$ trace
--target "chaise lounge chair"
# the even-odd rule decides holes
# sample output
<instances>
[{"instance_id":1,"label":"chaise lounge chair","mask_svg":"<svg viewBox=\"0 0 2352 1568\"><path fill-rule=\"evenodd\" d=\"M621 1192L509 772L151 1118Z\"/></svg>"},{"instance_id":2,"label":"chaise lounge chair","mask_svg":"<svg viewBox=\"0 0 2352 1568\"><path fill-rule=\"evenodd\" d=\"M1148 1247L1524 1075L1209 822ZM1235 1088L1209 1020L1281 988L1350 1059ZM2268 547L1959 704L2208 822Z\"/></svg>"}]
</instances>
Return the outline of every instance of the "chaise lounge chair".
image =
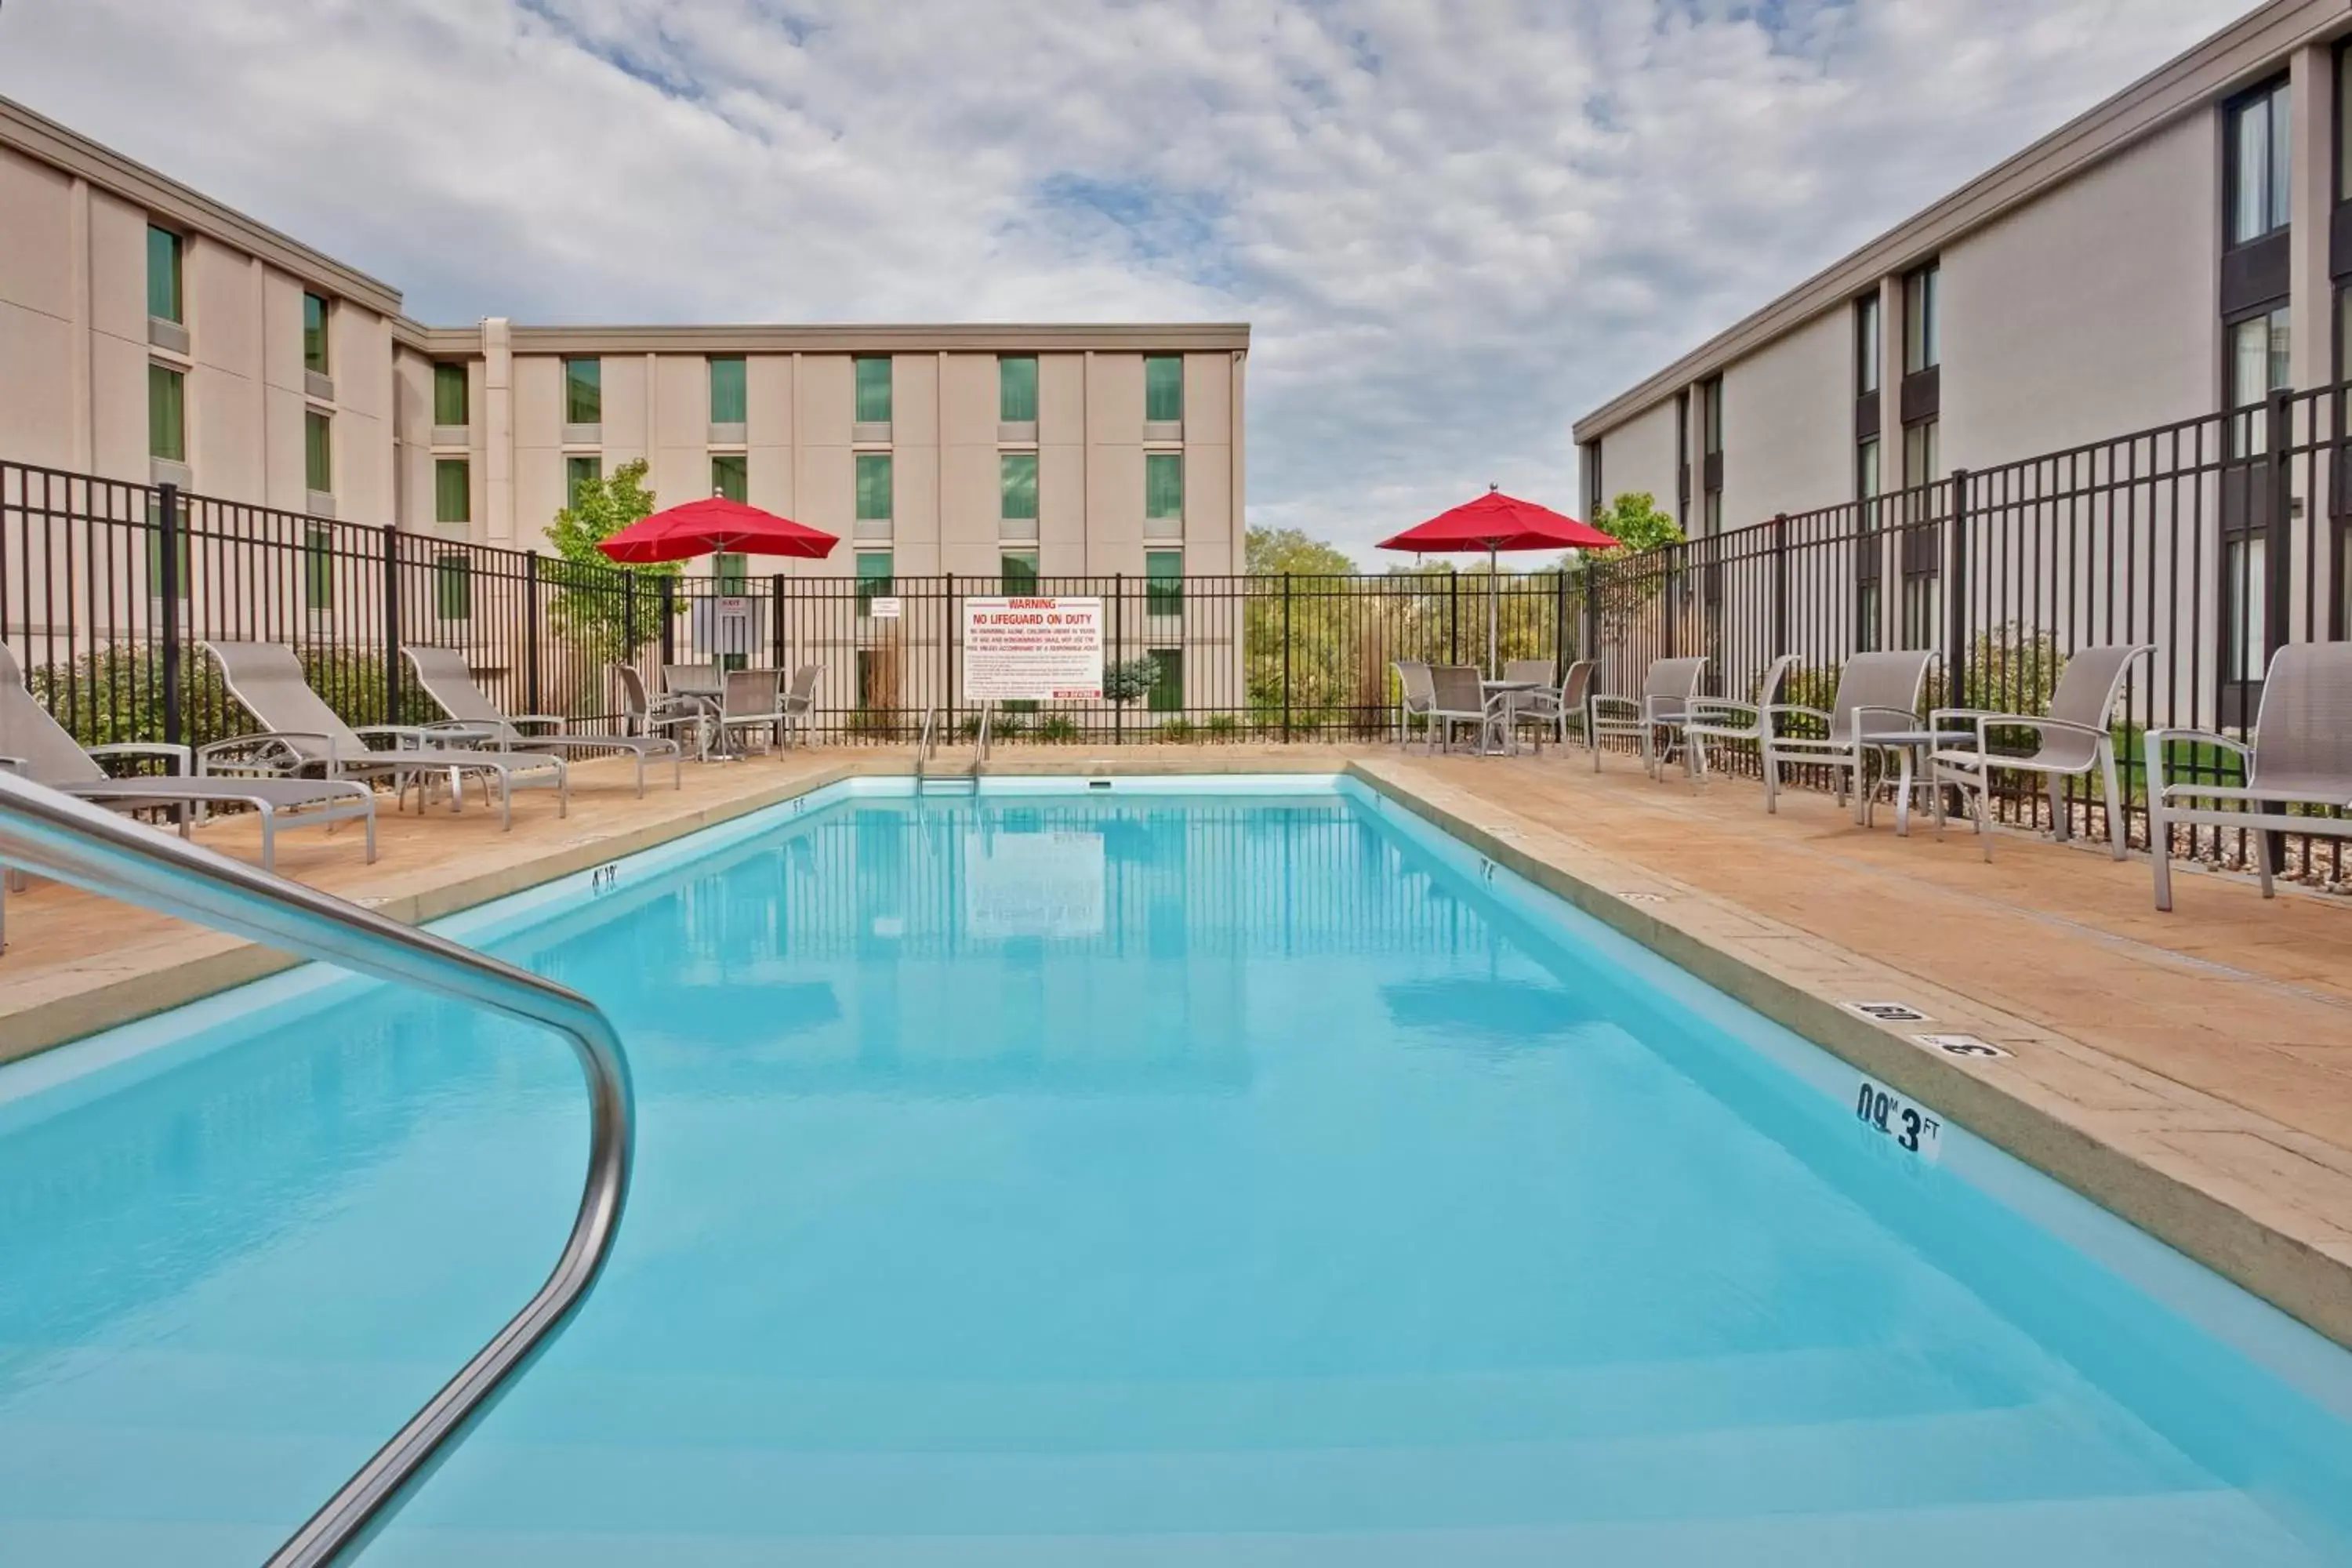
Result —
<instances>
[{"instance_id":1,"label":"chaise lounge chair","mask_svg":"<svg viewBox=\"0 0 2352 1568\"><path fill-rule=\"evenodd\" d=\"M264 731L210 743L196 752L200 772L288 776L319 771L327 778L390 776L400 795L415 781L423 810L430 778L446 774L451 783L453 811L462 809L464 775L476 775L487 788L496 781L503 828L510 830L512 793L518 788L550 787L559 794L559 816L568 816L568 774L563 759L552 755L467 750L437 743L430 727L394 725L351 727L310 688L292 647L278 644L208 641L203 645L219 667L226 690L262 725ZM370 744L369 735L408 743L386 749Z\"/></svg>"},{"instance_id":2,"label":"chaise lounge chair","mask_svg":"<svg viewBox=\"0 0 2352 1568\"><path fill-rule=\"evenodd\" d=\"M635 757L636 795L642 799L646 792L646 766L648 757L667 757L673 762L674 787L682 787L682 746L672 737L654 735L614 735L579 733L562 729L567 721L553 715L506 716L474 681L468 662L462 649L410 646L402 649L426 694L447 713L457 728L500 752L551 752L565 755L618 752ZM551 732L528 730L526 726L557 726Z\"/></svg>"},{"instance_id":3,"label":"chaise lounge chair","mask_svg":"<svg viewBox=\"0 0 2352 1568\"><path fill-rule=\"evenodd\" d=\"M365 822L366 860L376 859L374 795L364 784L352 781L188 775L193 754L187 746L139 742L84 748L29 694L13 653L0 645L0 763L36 783L113 809L172 808L184 838L207 805L246 805L257 813L260 826L262 868L273 870L276 828L356 820ZM173 774L110 777L96 759L105 756L163 757L174 765Z\"/></svg>"},{"instance_id":4,"label":"chaise lounge chair","mask_svg":"<svg viewBox=\"0 0 2352 1568\"><path fill-rule=\"evenodd\" d=\"M1990 774L2002 769L2044 776L2055 837L2062 841L2072 837L2072 823L2062 792L2063 778L2086 776L2095 768L2102 775L2108 841L2114 859L2125 858L2126 835L2120 819L2125 808L2108 719L2133 664L2154 649L2148 645L2114 645L2083 648L2069 658L2052 696L2047 717L1976 710L1940 709L1930 715L1930 731L1974 728L1972 746L1939 748L1934 755L1930 775L1937 834L1944 828L1942 785L1957 786L1970 802L1985 860L1993 858L1989 818ZM1990 751L1989 733L1995 729L2032 729L2039 743L2032 753L2008 756Z\"/></svg>"},{"instance_id":5,"label":"chaise lounge chair","mask_svg":"<svg viewBox=\"0 0 2352 1568\"><path fill-rule=\"evenodd\" d=\"M2291 814L2284 808L2297 805L2352 811L2352 641L2284 646L2273 656L2265 679L2254 731L2246 743L2219 733L2189 730L2151 730L2145 736L2156 909L2171 910L2170 828L2175 824L2260 832L2352 838L2352 817ZM2177 742L2222 748L2242 759L2245 781L2239 786L2170 779L2169 746ZM2256 856L2263 895L2275 897L2269 845L2258 844ZM2216 803L2203 809L2189 804L2200 800Z\"/></svg>"}]
</instances>

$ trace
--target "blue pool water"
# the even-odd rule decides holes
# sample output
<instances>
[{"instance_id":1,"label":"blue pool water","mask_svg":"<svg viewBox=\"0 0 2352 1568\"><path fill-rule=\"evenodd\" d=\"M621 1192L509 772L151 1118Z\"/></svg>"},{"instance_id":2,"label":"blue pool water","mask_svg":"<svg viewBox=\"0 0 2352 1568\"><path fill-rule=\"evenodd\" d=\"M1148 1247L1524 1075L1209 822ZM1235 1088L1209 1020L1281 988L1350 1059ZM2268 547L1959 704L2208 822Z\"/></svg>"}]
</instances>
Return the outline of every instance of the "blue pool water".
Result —
<instances>
[{"instance_id":1,"label":"blue pool water","mask_svg":"<svg viewBox=\"0 0 2352 1568\"><path fill-rule=\"evenodd\" d=\"M1286 794L1035 793L919 802L876 792L782 810L625 866L608 893L579 879L453 923L471 940L592 994L630 1047L643 1112L637 1184L612 1267L579 1321L373 1543L370 1564L1380 1565L1439 1563L2265 1565L2352 1563L2352 1358L1953 1129L1932 1164L1854 1118L1857 1075L1349 785ZM305 971L0 1071L0 1563L253 1563L337 1485L537 1284L567 1226L586 1144L577 1070L552 1037L360 983Z\"/></svg>"}]
</instances>

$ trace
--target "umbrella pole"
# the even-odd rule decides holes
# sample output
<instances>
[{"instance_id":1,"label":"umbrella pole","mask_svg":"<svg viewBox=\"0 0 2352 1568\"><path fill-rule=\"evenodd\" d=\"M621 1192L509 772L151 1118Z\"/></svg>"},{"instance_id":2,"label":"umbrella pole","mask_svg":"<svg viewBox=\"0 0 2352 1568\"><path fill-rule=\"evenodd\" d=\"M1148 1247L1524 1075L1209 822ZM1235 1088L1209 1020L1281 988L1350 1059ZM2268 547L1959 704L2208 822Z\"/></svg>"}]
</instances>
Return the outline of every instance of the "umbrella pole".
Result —
<instances>
[{"instance_id":1,"label":"umbrella pole","mask_svg":"<svg viewBox=\"0 0 2352 1568\"><path fill-rule=\"evenodd\" d=\"M1496 545L1489 542L1490 570L1488 583L1489 614L1489 649L1488 678L1500 679L1500 668L1498 658L1497 610L1499 584Z\"/></svg>"}]
</instances>

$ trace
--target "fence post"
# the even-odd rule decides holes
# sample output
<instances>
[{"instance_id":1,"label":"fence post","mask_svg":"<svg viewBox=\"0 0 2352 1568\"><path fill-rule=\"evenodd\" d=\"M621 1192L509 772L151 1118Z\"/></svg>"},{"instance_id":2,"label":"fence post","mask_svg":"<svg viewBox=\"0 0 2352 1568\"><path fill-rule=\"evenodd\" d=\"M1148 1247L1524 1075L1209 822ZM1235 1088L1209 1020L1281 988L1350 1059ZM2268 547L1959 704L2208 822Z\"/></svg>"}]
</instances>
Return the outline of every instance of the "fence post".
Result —
<instances>
[{"instance_id":1,"label":"fence post","mask_svg":"<svg viewBox=\"0 0 2352 1568\"><path fill-rule=\"evenodd\" d=\"M1562 680L1568 662L1568 574L1564 565L1555 577L1555 658L1554 681Z\"/></svg>"},{"instance_id":2,"label":"fence post","mask_svg":"<svg viewBox=\"0 0 2352 1568\"><path fill-rule=\"evenodd\" d=\"M184 632L181 623L181 552L183 535L178 487L167 481L158 487L159 588L161 595L162 683L163 742L175 745L183 742L181 648Z\"/></svg>"},{"instance_id":3,"label":"fence post","mask_svg":"<svg viewBox=\"0 0 2352 1568\"><path fill-rule=\"evenodd\" d=\"M1580 658L1596 662L1596 672L1601 651L1601 621L1596 584L1596 561L1588 553L1580 557L1578 582L1581 597L1580 643Z\"/></svg>"},{"instance_id":4,"label":"fence post","mask_svg":"<svg viewBox=\"0 0 2352 1568\"><path fill-rule=\"evenodd\" d=\"M1776 515L1773 521L1773 637L1772 657L1778 658L1790 653L1789 636L1788 515L1784 511Z\"/></svg>"},{"instance_id":5,"label":"fence post","mask_svg":"<svg viewBox=\"0 0 2352 1568\"><path fill-rule=\"evenodd\" d=\"M2293 588L2292 470L2288 450L2293 439L2293 394L2283 389L2273 392L2269 398L2267 439L2264 444L2268 483L2265 557L2264 672L2271 659L2290 639Z\"/></svg>"},{"instance_id":6,"label":"fence post","mask_svg":"<svg viewBox=\"0 0 2352 1568\"><path fill-rule=\"evenodd\" d=\"M620 574L623 602L623 618L621 649L621 659L633 667L636 665L637 648L635 634L635 574L624 570Z\"/></svg>"},{"instance_id":7,"label":"fence post","mask_svg":"<svg viewBox=\"0 0 2352 1568\"><path fill-rule=\"evenodd\" d=\"M535 549L526 553L525 573L526 706L533 713L541 711L540 555Z\"/></svg>"},{"instance_id":8,"label":"fence post","mask_svg":"<svg viewBox=\"0 0 2352 1568\"><path fill-rule=\"evenodd\" d=\"M401 548L397 524L386 524L383 530L383 588L385 658L385 705L382 721L390 725L400 722L401 700L401 643L402 597L400 584Z\"/></svg>"},{"instance_id":9,"label":"fence post","mask_svg":"<svg viewBox=\"0 0 2352 1568\"><path fill-rule=\"evenodd\" d=\"M659 581L660 644L662 662L667 664L676 662L675 611L675 577L664 576Z\"/></svg>"},{"instance_id":10,"label":"fence post","mask_svg":"<svg viewBox=\"0 0 2352 1568\"><path fill-rule=\"evenodd\" d=\"M947 731L954 734L958 716L955 683L955 650L960 628L956 607L955 573L949 572L943 574L943 599L941 650L944 690L944 705L947 710Z\"/></svg>"},{"instance_id":11,"label":"fence post","mask_svg":"<svg viewBox=\"0 0 2352 1568\"><path fill-rule=\"evenodd\" d=\"M1460 661L1458 644L1458 606L1460 574L1449 571L1447 581L1449 584L1448 602L1448 663L1458 665Z\"/></svg>"},{"instance_id":12,"label":"fence post","mask_svg":"<svg viewBox=\"0 0 2352 1568\"><path fill-rule=\"evenodd\" d=\"M781 573L772 574L770 617L772 624L772 665L781 670L786 668L789 650L784 626L783 610L785 600L785 575Z\"/></svg>"},{"instance_id":13,"label":"fence post","mask_svg":"<svg viewBox=\"0 0 2352 1568\"><path fill-rule=\"evenodd\" d=\"M1124 573L1114 574L1112 616L1111 663L1116 664L1123 660ZM1125 700L1114 702L1114 743L1123 743Z\"/></svg>"},{"instance_id":14,"label":"fence post","mask_svg":"<svg viewBox=\"0 0 2352 1568\"><path fill-rule=\"evenodd\" d=\"M1683 589L1682 579L1684 557L1687 545L1683 542L1666 545L1664 590L1661 597L1664 609L1662 633L1662 653L1664 658L1672 658L1678 656L1678 626L1682 606Z\"/></svg>"},{"instance_id":15,"label":"fence post","mask_svg":"<svg viewBox=\"0 0 2352 1568\"><path fill-rule=\"evenodd\" d=\"M1291 742L1292 733L1292 578L1286 571L1282 577L1282 644L1283 649L1282 678L1282 735L1285 742Z\"/></svg>"},{"instance_id":16,"label":"fence post","mask_svg":"<svg viewBox=\"0 0 2352 1568\"><path fill-rule=\"evenodd\" d=\"M1951 535L1949 566L1945 587L1948 602L1948 644L1945 658L1945 706L1964 707L1970 703L1966 685L1969 667L1969 470L1956 468L1951 476L1948 526Z\"/></svg>"}]
</instances>

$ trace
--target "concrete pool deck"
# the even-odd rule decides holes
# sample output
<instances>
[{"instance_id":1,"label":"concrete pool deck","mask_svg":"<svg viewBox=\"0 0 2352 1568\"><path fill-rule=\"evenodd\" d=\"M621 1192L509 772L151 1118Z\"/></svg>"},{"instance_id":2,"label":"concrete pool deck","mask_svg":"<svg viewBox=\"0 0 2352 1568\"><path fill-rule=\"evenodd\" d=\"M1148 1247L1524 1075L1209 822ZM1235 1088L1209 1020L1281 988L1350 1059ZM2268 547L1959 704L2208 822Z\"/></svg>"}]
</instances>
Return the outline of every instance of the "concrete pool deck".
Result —
<instances>
[{"instance_id":1,"label":"concrete pool deck","mask_svg":"<svg viewBox=\"0 0 2352 1568\"><path fill-rule=\"evenodd\" d=\"M2003 833L1989 867L1969 835L1859 829L1828 797L1797 792L1769 818L1752 782L1653 784L1622 757L1596 777L1584 752L1517 759L1402 756L1394 749L1244 745L1004 748L989 764L994 774L1353 771L1383 793L1880 1079L1951 1117L2346 1344L2352 1345L2352 900L2290 892L2266 904L2249 880L2192 874L2179 878L2176 915L2153 911L2147 864ZM510 835L486 811L381 816L382 859L364 866L355 832L280 834L281 871L403 920L428 920L642 849L851 775L909 773L908 752L856 747L688 768L680 791L659 780L639 802L619 761L577 767L571 816L559 821L544 795L523 797ZM9 951L0 961L0 1061L283 968L285 960L248 943L40 882L8 900ZM1975 1035L2010 1053L1995 1059L1960 1059L1913 1042L1919 1032ZM1883 1026L1846 1008L1855 1001L1906 1002L1928 1021ZM249 859L254 831L230 819L199 837Z\"/></svg>"}]
</instances>

